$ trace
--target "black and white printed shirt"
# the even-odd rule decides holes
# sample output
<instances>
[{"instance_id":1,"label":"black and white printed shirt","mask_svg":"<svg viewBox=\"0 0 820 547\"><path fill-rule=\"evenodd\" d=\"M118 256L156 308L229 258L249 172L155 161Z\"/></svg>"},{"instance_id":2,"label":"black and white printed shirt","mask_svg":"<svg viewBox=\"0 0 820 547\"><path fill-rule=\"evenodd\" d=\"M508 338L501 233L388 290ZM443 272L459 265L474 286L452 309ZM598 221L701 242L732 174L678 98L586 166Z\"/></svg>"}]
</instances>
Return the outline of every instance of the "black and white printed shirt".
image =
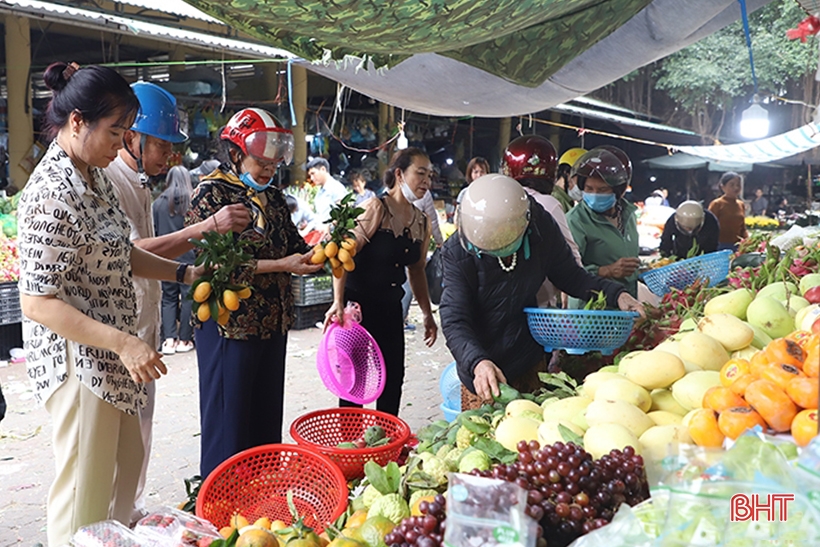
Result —
<instances>
[{"instance_id":1,"label":"black and white printed shirt","mask_svg":"<svg viewBox=\"0 0 820 547\"><path fill-rule=\"evenodd\" d=\"M35 169L23 191L18 208L20 269L20 293L34 296L53 295L95 320L133 335L137 332L136 303L130 261L131 247L129 221L119 206L111 184L101 169L91 167L94 187L90 187L55 139ZM146 390L144 385L135 383L116 353L100 348L68 341L43 325L23 318L23 334L28 373L38 402L44 403L66 378L69 359L79 381L100 398L128 414L134 414L145 404Z\"/></svg>"}]
</instances>

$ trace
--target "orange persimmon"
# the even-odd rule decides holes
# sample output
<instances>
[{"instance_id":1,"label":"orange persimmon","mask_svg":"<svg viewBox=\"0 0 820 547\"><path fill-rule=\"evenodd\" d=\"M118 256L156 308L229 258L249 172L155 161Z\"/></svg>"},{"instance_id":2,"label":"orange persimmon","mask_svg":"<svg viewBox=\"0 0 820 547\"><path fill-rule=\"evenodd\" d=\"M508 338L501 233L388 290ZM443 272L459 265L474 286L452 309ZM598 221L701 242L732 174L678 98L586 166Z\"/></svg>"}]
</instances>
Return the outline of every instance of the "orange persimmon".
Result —
<instances>
[{"instance_id":1,"label":"orange persimmon","mask_svg":"<svg viewBox=\"0 0 820 547\"><path fill-rule=\"evenodd\" d=\"M744 397L746 390L750 384L759 379L751 374L746 374L737 379L730 387L730 390L739 396Z\"/></svg>"},{"instance_id":2,"label":"orange persimmon","mask_svg":"<svg viewBox=\"0 0 820 547\"><path fill-rule=\"evenodd\" d=\"M818 433L818 409L805 409L796 415L791 424L791 433L797 444L802 447L807 446Z\"/></svg>"},{"instance_id":3,"label":"orange persimmon","mask_svg":"<svg viewBox=\"0 0 820 547\"><path fill-rule=\"evenodd\" d=\"M759 413L747 406L741 406L727 409L720 413L718 420L718 425L720 432L731 439L736 439L744 432L758 425L765 429L766 423Z\"/></svg>"},{"instance_id":4,"label":"orange persimmon","mask_svg":"<svg viewBox=\"0 0 820 547\"><path fill-rule=\"evenodd\" d=\"M729 388L722 386L716 386L708 389L704 395L702 402L703 408L712 409L719 413L725 410L733 407L748 406L748 403L739 395L735 393Z\"/></svg>"},{"instance_id":5,"label":"orange persimmon","mask_svg":"<svg viewBox=\"0 0 820 547\"><path fill-rule=\"evenodd\" d=\"M760 371L765 367L769 366L770 362L766 353L764 350L760 350L751 357L750 361L750 366L749 373L756 378L760 378Z\"/></svg>"},{"instance_id":6,"label":"orange persimmon","mask_svg":"<svg viewBox=\"0 0 820 547\"><path fill-rule=\"evenodd\" d=\"M778 432L784 432L789 430L793 419L797 412L797 408L785 391L769 380L759 379L749 385L745 393L745 399L760 415L772 429Z\"/></svg>"},{"instance_id":7,"label":"orange persimmon","mask_svg":"<svg viewBox=\"0 0 820 547\"><path fill-rule=\"evenodd\" d=\"M787 338L778 338L769 343L764 350L768 359L769 363L788 364L796 367L802 369L806 354L802 347L796 342Z\"/></svg>"},{"instance_id":8,"label":"orange persimmon","mask_svg":"<svg viewBox=\"0 0 820 547\"><path fill-rule=\"evenodd\" d=\"M806 352L807 346L811 340L812 334L811 332L803 330L798 330L788 334L785 338L796 343Z\"/></svg>"},{"instance_id":9,"label":"orange persimmon","mask_svg":"<svg viewBox=\"0 0 820 547\"><path fill-rule=\"evenodd\" d=\"M725 387L729 387L738 379L744 375L750 374L750 364L748 360L739 358L733 358L726 362L720 370L720 378L721 384Z\"/></svg>"},{"instance_id":10,"label":"orange persimmon","mask_svg":"<svg viewBox=\"0 0 820 547\"><path fill-rule=\"evenodd\" d=\"M820 374L820 346L815 346L810 348L807 352L806 358L804 362L803 371L808 377L817 378Z\"/></svg>"},{"instance_id":11,"label":"orange persimmon","mask_svg":"<svg viewBox=\"0 0 820 547\"><path fill-rule=\"evenodd\" d=\"M789 382L793 379L805 376L801 370L793 365L785 364L773 364L762 369L760 378L769 380L774 383L780 388L785 390Z\"/></svg>"},{"instance_id":12,"label":"orange persimmon","mask_svg":"<svg viewBox=\"0 0 820 547\"><path fill-rule=\"evenodd\" d=\"M708 409L698 409L692 416L689 422L688 428L690 436L698 446L706 447L719 448L722 446L725 436L718 427L717 414L714 410Z\"/></svg>"},{"instance_id":13,"label":"orange persimmon","mask_svg":"<svg viewBox=\"0 0 820 547\"><path fill-rule=\"evenodd\" d=\"M786 392L795 404L803 409L812 408L818 405L818 391L820 390L817 379L803 376L801 377L793 378L786 387Z\"/></svg>"}]
</instances>

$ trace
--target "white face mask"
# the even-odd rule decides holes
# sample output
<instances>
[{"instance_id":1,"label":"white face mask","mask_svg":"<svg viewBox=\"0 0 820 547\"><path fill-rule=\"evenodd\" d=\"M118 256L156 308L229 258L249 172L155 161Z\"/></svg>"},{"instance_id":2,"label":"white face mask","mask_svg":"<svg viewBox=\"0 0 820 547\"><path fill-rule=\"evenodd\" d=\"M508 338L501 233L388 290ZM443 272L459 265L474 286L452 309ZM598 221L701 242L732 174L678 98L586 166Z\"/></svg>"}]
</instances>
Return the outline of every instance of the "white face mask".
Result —
<instances>
[{"instance_id":1,"label":"white face mask","mask_svg":"<svg viewBox=\"0 0 820 547\"><path fill-rule=\"evenodd\" d=\"M408 202L413 203L419 199L409 187L407 183L401 180L401 190L403 195Z\"/></svg>"},{"instance_id":2,"label":"white face mask","mask_svg":"<svg viewBox=\"0 0 820 547\"><path fill-rule=\"evenodd\" d=\"M576 185L567 192L570 198L574 200L575 201L581 201L583 198L583 192L579 189L580 188Z\"/></svg>"}]
</instances>

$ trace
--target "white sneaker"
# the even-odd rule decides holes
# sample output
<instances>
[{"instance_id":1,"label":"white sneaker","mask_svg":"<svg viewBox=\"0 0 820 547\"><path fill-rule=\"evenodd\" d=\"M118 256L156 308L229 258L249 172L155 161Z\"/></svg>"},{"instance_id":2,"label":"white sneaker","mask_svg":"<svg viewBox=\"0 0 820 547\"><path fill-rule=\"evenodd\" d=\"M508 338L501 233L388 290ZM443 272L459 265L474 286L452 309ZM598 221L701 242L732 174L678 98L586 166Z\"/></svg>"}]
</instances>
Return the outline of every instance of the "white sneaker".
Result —
<instances>
[{"instance_id":1,"label":"white sneaker","mask_svg":"<svg viewBox=\"0 0 820 547\"><path fill-rule=\"evenodd\" d=\"M185 353L190 351L194 349L193 343L189 341L179 341L175 348L176 353Z\"/></svg>"},{"instance_id":2,"label":"white sneaker","mask_svg":"<svg viewBox=\"0 0 820 547\"><path fill-rule=\"evenodd\" d=\"M169 339L163 343L161 349L161 353L165 355L173 355L176 351L176 344L175 340Z\"/></svg>"}]
</instances>

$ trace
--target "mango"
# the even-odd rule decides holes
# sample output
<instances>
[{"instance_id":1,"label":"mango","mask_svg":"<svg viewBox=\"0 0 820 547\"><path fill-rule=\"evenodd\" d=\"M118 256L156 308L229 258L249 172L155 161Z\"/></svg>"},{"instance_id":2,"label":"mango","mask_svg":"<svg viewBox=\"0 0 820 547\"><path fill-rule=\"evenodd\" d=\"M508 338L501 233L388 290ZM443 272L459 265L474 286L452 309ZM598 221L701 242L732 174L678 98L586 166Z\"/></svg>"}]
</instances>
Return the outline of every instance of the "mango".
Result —
<instances>
[{"instance_id":1,"label":"mango","mask_svg":"<svg viewBox=\"0 0 820 547\"><path fill-rule=\"evenodd\" d=\"M597 371L600 372L605 372L618 373L619 367L616 365L608 365L602 367Z\"/></svg>"},{"instance_id":2,"label":"mango","mask_svg":"<svg viewBox=\"0 0 820 547\"><path fill-rule=\"evenodd\" d=\"M751 325L759 326L771 339L784 337L789 334L794 330L794 322L792 317L784 306L777 300L769 296L757 297L749 306L747 311L748 321Z\"/></svg>"},{"instance_id":3,"label":"mango","mask_svg":"<svg viewBox=\"0 0 820 547\"><path fill-rule=\"evenodd\" d=\"M738 358L748 360L750 360L758 350L758 349L750 345L745 348L743 348L732 353L731 356L733 359Z\"/></svg>"},{"instance_id":4,"label":"mango","mask_svg":"<svg viewBox=\"0 0 820 547\"><path fill-rule=\"evenodd\" d=\"M703 396L709 388L721 385L719 372L715 371L703 371L691 372L673 384L671 388L672 395L679 404L688 411L702 407Z\"/></svg>"},{"instance_id":5,"label":"mango","mask_svg":"<svg viewBox=\"0 0 820 547\"><path fill-rule=\"evenodd\" d=\"M796 294L800 294L798 288L794 283L788 282L774 282L761 289L757 294L755 298L756 299L767 297L771 297L778 301L785 300L789 295Z\"/></svg>"},{"instance_id":6,"label":"mango","mask_svg":"<svg viewBox=\"0 0 820 547\"><path fill-rule=\"evenodd\" d=\"M683 332L695 330L697 326L695 319L690 316L682 321L679 327L679 331L683 331Z\"/></svg>"},{"instance_id":7,"label":"mango","mask_svg":"<svg viewBox=\"0 0 820 547\"><path fill-rule=\"evenodd\" d=\"M540 415L542 412L541 406L532 401L524 399L510 401L505 408L505 417L512 417L519 416L528 411L536 413Z\"/></svg>"},{"instance_id":8,"label":"mango","mask_svg":"<svg viewBox=\"0 0 820 547\"><path fill-rule=\"evenodd\" d=\"M576 397L578 396L561 399L548 406L543 409L543 422L555 421L570 422L577 416L582 413L593 400L586 397Z\"/></svg>"},{"instance_id":9,"label":"mango","mask_svg":"<svg viewBox=\"0 0 820 547\"><path fill-rule=\"evenodd\" d=\"M655 461L660 461L675 451L675 446L679 443L693 444L693 442L687 427L680 425L664 425L653 427L649 429L640 436L639 440L642 447L642 455L646 462Z\"/></svg>"},{"instance_id":10,"label":"mango","mask_svg":"<svg viewBox=\"0 0 820 547\"><path fill-rule=\"evenodd\" d=\"M683 416L672 412L657 410L647 413L647 415L657 426L666 425L681 425Z\"/></svg>"},{"instance_id":11,"label":"mango","mask_svg":"<svg viewBox=\"0 0 820 547\"><path fill-rule=\"evenodd\" d=\"M641 446L638 437L621 425L613 423L591 426L584 435L584 449L591 454L593 458L598 459L607 454L614 449L621 450L627 446L633 447L636 454L641 454Z\"/></svg>"},{"instance_id":12,"label":"mango","mask_svg":"<svg viewBox=\"0 0 820 547\"><path fill-rule=\"evenodd\" d=\"M685 375L685 366L679 357L665 351L653 350L635 357L624 364L624 376L634 383L648 390L667 387ZM647 406L644 411L650 410Z\"/></svg>"},{"instance_id":13,"label":"mango","mask_svg":"<svg viewBox=\"0 0 820 547\"><path fill-rule=\"evenodd\" d=\"M800 279L798 287L801 295L805 295L805 293L812 288L816 286L820 286L820 273L811 273L806 275Z\"/></svg>"},{"instance_id":14,"label":"mango","mask_svg":"<svg viewBox=\"0 0 820 547\"><path fill-rule=\"evenodd\" d=\"M496 428L495 436L495 440L510 451L517 452L517 446L518 442L523 440L528 442L534 440L538 440L538 429L541 423L535 420L525 417L518 416L503 419Z\"/></svg>"},{"instance_id":15,"label":"mango","mask_svg":"<svg viewBox=\"0 0 820 547\"><path fill-rule=\"evenodd\" d=\"M627 360L632 359L646 352L645 350L639 350L633 351L627 354L619 361L618 366L619 367L618 374L623 374L624 369L624 365Z\"/></svg>"},{"instance_id":16,"label":"mango","mask_svg":"<svg viewBox=\"0 0 820 547\"><path fill-rule=\"evenodd\" d=\"M580 437L584 436L585 431L575 424L571 422L559 420L546 421L540 424L537 431L538 437L538 441L541 446L552 445L559 441L566 443L569 439L564 438L560 430L559 425L564 427L576 435Z\"/></svg>"},{"instance_id":17,"label":"mango","mask_svg":"<svg viewBox=\"0 0 820 547\"><path fill-rule=\"evenodd\" d=\"M820 304L815 304L811 306L819 306L815 308L809 307L811 308L803 317L800 325L795 325L800 327L800 329L805 331L812 332L812 326L817 319L820 318Z\"/></svg>"},{"instance_id":18,"label":"mango","mask_svg":"<svg viewBox=\"0 0 820 547\"><path fill-rule=\"evenodd\" d=\"M667 339L654 348L652 351L663 351L671 354L679 358L680 358L679 346L679 342L677 340Z\"/></svg>"},{"instance_id":19,"label":"mango","mask_svg":"<svg viewBox=\"0 0 820 547\"><path fill-rule=\"evenodd\" d=\"M785 299L780 302L784 305L784 307L788 308L793 317L796 317L796 313L801 310L809 306L810 302L806 299L801 296L794 294Z\"/></svg>"},{"instance_id":20,"label":"mango","mask_svg":"<svg viewBox=\"0 0 820 547\"><path fill-rule=\"evenodd\" d=\"M681 360L684 364L685 370L687 374L691 372L697 371L704 370L701 366L691 362L692 361L685 360Z\"/></svg>"},{"instance_id":21,"label":"mango","mask_svg":"<svg viewBox=\"0 0 820 547\"><path fill-rule=\"evenodd\" d=\"M684 361L688 361L698 366L704 370L715 371L719 371L724 364L730 359L730 355L717 340L699 331L695 331L689 333L680 340L679 345L679 349L681 357Z\"/></svg>"},{"instance_id":22,"label":"mango","mask_svg":"<svg viewBox=\"0 0 820 547\"><path fill-rule=\"evenodd\" d=\"M705 316L698 324L699 331L716 340L729 352L734 351L748 346L754 340L754 331L745 322L733 315L727 314L715 314Z\"/></svg>"},{"instance_id":23,"label":"mango","mask_svg":"<svg viewBox=\"0 0 820 547\"><path fill-rule=\"evenodd\" d=\"M806 330L803 325L805 319L807 315L814 313L819 313L814 311L820 309L820 304L810 304L809 306L805 307L800 310L798 310L794 318L795 327L799 330ZM809 333L812 330L808 329ZM811 325L809 323L809 328Z\"/></svg>"},{"instance_id":24,"label":"mango","mask_svg":"<svg viewBox=\"0 0 820 547\"><path fill-rule=\"evenodd\" d=\"M594 401L623 401L635 406L644 412L648 411L651 406L651 397L648 391L644 388L625 378L608 380L600 385L596 391Z\"/></svg>"},{"instance_id":25,"label":"mango","mask_svg":"<svg viewBox=\"0 0 820 547\"><path fill-rule=\"evenodd\" d=\"M584 388L584 396L591 399L595 399L595 394L599 386L608 381L612 380L623 379L622 375L616 373L599 371L599 372L592 373L586 376L583 386Z\"/></svg>"},{"instance_id":26,"label":"mango","mask_svg":"<svg viewBox=\"0 0 820 547\"><path fill-rule=\"evenodd\" d=\"M642 411L637 407L631 404L621 401L595 401L588 406L585 412L585 416L590 428L586 431L592 430L596 425L607 424L618 424L624 427L637 437L639 436L650 427L654 426L654 422Z\"/></svg>"},{"instance_id":27,"label":"mango","mask_svg":"<svg viewBox=\"0 0 820 547\"><path fill-rule=\"evenodd\" d=\"M650 395L652 399L652 405L649 412L658 411L663 411L684 416L687 412L687 410L677 402L670 391L666 389L658 389L652 391Z\"/></svg>"},{"instance_id":28,"label":"mango","mask_svg":"<svg viewBox=\"0 0 820 547\"><path fill-rule=\"evenodd\" d=\"M749 327L753 329L754 333L754 338L750 345L752 347L758 349L764 349L773 339L767 334L759 326L753 325L747 321L746 323Z\"/></svg>"},{"instance_id":29,"label":"mango","mask_svg":"<svg viewBox=\"0 0 820 547\"><path fill-rule=\"evenodd\" d=\"M753 292L748 289L738 289L728 293L717 296L708 301L705 306L704 311L705 315L726 314L732 315L744 321L747 315L747 308L754 298Z\"/></svg>"}]
</instances>

